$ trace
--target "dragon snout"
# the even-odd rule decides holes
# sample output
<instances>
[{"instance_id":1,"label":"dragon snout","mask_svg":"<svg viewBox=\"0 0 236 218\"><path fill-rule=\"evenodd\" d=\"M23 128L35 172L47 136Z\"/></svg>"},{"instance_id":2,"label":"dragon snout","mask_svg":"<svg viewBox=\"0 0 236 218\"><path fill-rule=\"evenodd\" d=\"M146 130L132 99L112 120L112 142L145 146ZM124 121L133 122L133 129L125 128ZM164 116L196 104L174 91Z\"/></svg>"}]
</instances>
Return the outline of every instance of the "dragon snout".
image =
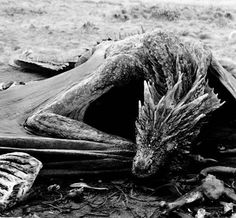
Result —
<instances>
[{"instance_id":1,"label":"dragon snout","mask_svg":"<svg viewBox=\"0 0 236 218\"><path fill-rule=\"evenodd\" d=\"M144 154L137 152L137 153L134 159L133 164L132 170L133 174L139 177L147 177L153 174L153 166L152 155L150 154Z\"/></svg>"},{"instance_id":2,"label":"dragon snout","mask_svg":"<svg viewBox=\"0 0 236 218\"><path fill-rule=\"evenodd\" d=\"M145 160L140 160L135 163L134 164L133 169L133 173L138 176L141 177L145 177L145 175L147 175L150 170L151 166L151 164L146 164Z\"/></svg>"}]
</instances>

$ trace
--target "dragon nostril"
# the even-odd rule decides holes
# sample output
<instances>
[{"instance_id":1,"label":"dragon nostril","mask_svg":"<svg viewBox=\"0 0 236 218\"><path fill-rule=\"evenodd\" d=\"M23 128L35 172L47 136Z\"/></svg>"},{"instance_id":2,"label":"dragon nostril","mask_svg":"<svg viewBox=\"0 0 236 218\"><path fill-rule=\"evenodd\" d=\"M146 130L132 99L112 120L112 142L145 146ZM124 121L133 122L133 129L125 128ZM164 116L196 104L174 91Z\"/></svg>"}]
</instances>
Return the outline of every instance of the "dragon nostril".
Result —
<instances>
[{"instance_id":1,"label":"dragon nostril","mask_svg":"<svg viewBox=\"0 0 236 218\"><path fill-rule=\"evenodd\" d=\"M151 167L151 164L147 161L143 159L139 160L138 160L134 166L134 170L133 168L135 174L138 175L144 175L148 174L149 171Z\"/></svg>"},{"instance_id":2,"label":"dragon nostril","mask_svg":"<svg viewBox=\"0 0 236 218\"><path fill-rule=\"evenodd\" d=\"M144 165L144 161L140 160L142 161L138 161L136 167L136 169L141 170L142 170Z\"/></svg>"}]
</instances>

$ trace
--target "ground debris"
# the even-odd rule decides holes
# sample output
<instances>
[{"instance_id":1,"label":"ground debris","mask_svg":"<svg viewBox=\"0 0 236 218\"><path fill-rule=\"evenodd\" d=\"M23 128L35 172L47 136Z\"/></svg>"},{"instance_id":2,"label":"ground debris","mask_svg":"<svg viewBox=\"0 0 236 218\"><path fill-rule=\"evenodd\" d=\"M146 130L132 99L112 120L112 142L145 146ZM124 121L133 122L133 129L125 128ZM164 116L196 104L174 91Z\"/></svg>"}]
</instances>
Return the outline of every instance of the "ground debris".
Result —
<instances>
[{"instance_id":1,"label":"ground debris","mask_svg":"<svg viewBox=\"0 0 236 218\"><path fill-rule=\"evenodd\" d=\"M104 217L177 217L190 218L197 217L198 209L203 209L212 215L204 217L228 217L234 214L234 208L230 211L224 213L224 207L222 202L226 202L227 207L232 205L224 196L221 203L217 199L224 190L233 187L234 182L226 184L212 176L208 176L200 187L204 189L207 194L203 197L209 196L213 201L210 200L200 201L183 206L177 208L164 215L163 211L170 200L176 199L176 195L180 199L185 192L195 189L195 194L200 190L193 187L197 184L186 184L178 179L180 178L175 178L167 184L163 183L159 185L160 181L153 179L152 183L147 183L130 179L102 181L102 186L108 189L104 191L84 188L72 188L69 186L77 181L56 180L44 181L39 181L32 190L32 194L29 196L28 200L1 215L9 217L19 216L30 217L34 214L40 217L89 217L93 216ZM92 187L101 187L101 182L92 180L83 180L83 183L88 184ZM61 188L52 192L47 188L56 184ZM192 195L192 200L199 196L204 195ZM73 193L74 196L70 197L68 193ZM208 192L212 189L212 193Z\"/></svg>"},{"instance_id":2,"label":"ground debris","mask_svg":"<svg viewBox=\"0 0 236 218\"><path fill-rule=\"evenodd\" d=\"M206 212L206 210L202 208L200 208L199 210L198 208L197 215L196 213L195 218L205 218L205 217L210 215L210 213L208 212Z\"/></svg>"},{"instance_id":3,"label":"ground debris","mask_svg":"<svg viewBox=\"0 0 236 218\"><path fill-rule=\"evenodd\" d=\"M81 182L77 183L74 183L70 185L70 187L75 188L84 188L96 190L102 190L100 191L107 190L108 190L108 188L100 187L96 187L90 186L85 183Z\"/></svg>"}]
</instances>

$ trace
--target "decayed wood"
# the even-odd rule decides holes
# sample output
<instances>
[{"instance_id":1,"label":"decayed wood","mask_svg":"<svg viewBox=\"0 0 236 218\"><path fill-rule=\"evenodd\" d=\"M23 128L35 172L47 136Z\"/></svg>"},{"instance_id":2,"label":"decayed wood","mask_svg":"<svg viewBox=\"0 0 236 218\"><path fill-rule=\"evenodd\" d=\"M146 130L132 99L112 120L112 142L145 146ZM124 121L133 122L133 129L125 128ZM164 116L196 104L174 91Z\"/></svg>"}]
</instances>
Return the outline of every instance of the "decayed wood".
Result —
<instances>
[{"instance_id":1,"label":"decayed wood","mask_svg":"<svg viewBox=\"0 0 236 218\"><path fill-rule=\"evenodd\" d=\"M138 175L150 175L156 173L160 166L165 164L170 154L178 150L182 152L198 135L204 117L221 106L220 101L217 96L209 86L207 80L207 74L210 73L230 92L232 96L236 97L236 80L226 71L220 65L212 56L211 52L200 44L184 43L174 36L157 31L132 37L116 42L105 42L99 45L89 60L76 68L64 73L42 81L30 83L24 86L15 87L0 93L0 143L3 153L8 149L17 149L14 143L19 144L23 141L26 145L25 149L30 153L37 152L43 154L70 154L86 155L97 158L101 156L107 158L111 155L118 155L122 160L123 156L131 158L134 150L134 144L117 136L106 134L83 123L85 112L90 104L113 88L126 85L132 81L149 80L149 84L145 83L144 94L144 101L139 108L139 117L137 123L137 153L134 163L134 172ZM71 148L73 143L73 150L60 149L60 145ZM107 150L97 151L100 144L103 149L107 146ZM48 149L52 140L53 149ZM81 146L85 148L86 152L81 152ZM38 137L34 135L39 134L43 137ZM51 141L46 137L52 137ZM74 148L75 143L79 146ZM25 126L31 134L24 128ZM28 145L32 142L32 147Z\"/></svg>"},{"instance_id":2,"label":"decayed wood","mask_svg":"<svg viewBox=\"0 0 236 218\"><path fill-rule=\"evenodd\" d=\"M54 138L44 137L39 137L36 135L27 133L23 125L28 117L33 114L35 110L54 100L55 96L60 96L71 87L87 78L97 70L104 60L104 53L107 46L103 45L88 62L72 70L71 71L43 81L30 83L24 86L12 88L1 93L0 113L1 121L1 125L0 129L1 135L0 139L1 153L4 153L12 151L25 151L47 162L66 159L67 160L90 159L92 160L87 162L87 168L88 168L97 162L93 163L92 159L98 159L102 160L106 158L113 158L119 162L119 160L126 160L126 171L130 168L134 151L133 143L127 142L121 140L115 141L117 143L89 141L85 139L83 140L74 140ZM119 167L116 168L119 172ZM91 139L90 135L87 137ZM121 163L123 167L125 164ZM115 140L115 136L112 138Z\"/></svg>"},{"instance_id":3,"label":"decayed wood","mask_svg":"<svg viewBox=\"0 0 236 218\"><path fill-rule=\"evenodd\" d=\"M14 67L26 70L33 71L43 74L47 77L48 77L47 73L49 73L52 77L53 73L55 75L69 70L75 67L80 65L85 62L90 58L94 51L94 49L85 49L80 52L79 51L75 52L76 51L68 53L60 51L48 51L44 49L37 49L33 51L33 50L28 49L20 53L18 52L10 58L9 65L10 65Z\"/></svg>"},{"instance_id":4,"label":"decayed wood","mask_svg":"<svg viewBox=\"0 0 236 218\"><path fill-rule=\"evenodd\" d=\"M233 189L229 188L225 186L223 181L218 179L214 176L213 175L209 175L204 179L202 180L202 184L191 191L185 194L174 201L169 203L165 202L160 202L160 207L163 207L160 209L159 207L151 216L151 218L154 218L163 217L170 214L170 212L184 206L195 202L200 200L204 200L207 199L213 201L217 201L222 197L226 197L235 203L236 199L236 195Z\"/></svg>"},{"instance_id":5,"label":"decayed wood","mask_svg":"<svg viewBox=\"0 0 236 218\"><path fill-rule=\"evenodd\" d=\"M224 69L214 57L212 57L212 59L210 67L209 73L212 73L226 88L232 95L236 100L236 81L234 76L229 72ZM211 71L213 70L214 72Z\"/></svg>"}]
</instances>

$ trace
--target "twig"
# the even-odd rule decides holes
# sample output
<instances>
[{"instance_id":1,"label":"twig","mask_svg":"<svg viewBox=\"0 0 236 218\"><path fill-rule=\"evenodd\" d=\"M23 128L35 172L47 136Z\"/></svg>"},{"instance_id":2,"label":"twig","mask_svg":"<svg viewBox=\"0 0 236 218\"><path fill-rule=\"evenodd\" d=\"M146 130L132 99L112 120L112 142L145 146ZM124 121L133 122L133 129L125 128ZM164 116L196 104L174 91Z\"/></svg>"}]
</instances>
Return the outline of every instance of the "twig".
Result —
<instances>
[{"instance_id":1,"label":"twig","mask_svg":"<svg viewBox=\"0 0 236 218\"><path fill-rule=\"evenodd\" d=\"M142 199L129 195L128 195L130 199L136 200L142 202L155 202L158 200L149 200L151 199L148 200Z\"/></svg>"},{"instance_id":2,"label":"twig","mask_svg":"<svg viewBox=\"0 0 236 218\"><path fill-rule=\"evenodd\" d=\"M55 206L49 203L45 203L43 202L41 203L47 206L49 206L59 211L60 212L62 212L61 208L57 206Z\"/></svg>"},{"instance_id":3,"label":"twig","mask_svg":"<svg viewBox=\"0 0 236 218\"><path fill-rule=\"evenodd\" d=\"M125 198L125 205L128 209L128 203L129 203L127 195L119 186L115 185L113 186L118 189L123 195Z\"/></svg>"},{"instance_id":4,"label":"twig","mask_svg":"<svg viewBox=\"0 0 236 218\"><path fill-rule=\"evenodd\" d=\"M89 216L102 217L109 217L110 215L111 214L99 213L95 213L89 212L91 213L87 213L80 217Z\"/></svg>"}]
</instances>

